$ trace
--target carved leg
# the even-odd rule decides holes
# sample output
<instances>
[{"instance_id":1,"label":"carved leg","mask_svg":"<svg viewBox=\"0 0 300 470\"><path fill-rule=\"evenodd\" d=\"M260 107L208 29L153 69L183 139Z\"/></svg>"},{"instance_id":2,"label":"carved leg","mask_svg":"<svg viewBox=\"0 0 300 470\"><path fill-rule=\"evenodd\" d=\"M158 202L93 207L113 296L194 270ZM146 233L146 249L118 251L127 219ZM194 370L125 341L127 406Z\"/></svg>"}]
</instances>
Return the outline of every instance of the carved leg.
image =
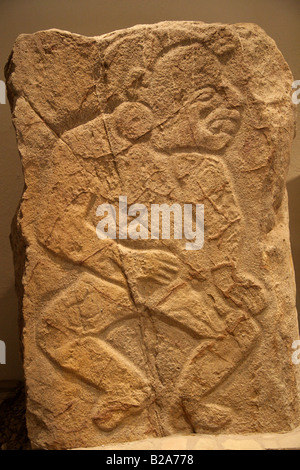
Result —
<instances>
[{"instance_id":1,"label":"carved leg","mask_svg":"<svg viewBox=\"0 0 300 470\"><path fill-rule=\"evenodd\" d=\"M59 363L63 368L72 372L84 381L96 387L101 393L99 401L92 411L92 419L102 430L107 431L114 429L123 419L130 415L141 411L149 401L150 393L151 390L146 377L131 363L123 356L103 341L96 338L87 337L87 338L77 340L64 346L57 351L56 358Z\"/></svg>"},{"instance_id":2,"label":"carved leg","mask_svg":"<svg viewBox=\"0 0 300 470\"><path fill-rule=\"evenodd\" d=\"M137 316L133 306L120 288L115 286L109 286L110 298L107 297L108 285L90 276L84 276L63 292L46 307L37 334L39 345L47 356L64 370L69 372L86 383L99 390L100 399L92 411L92 418L99 427L106 431L112 430L128 415L141 411L148 401L150 394L150 389L147 378L137 367L112 347L98 337L102 332L116 322Z\"/></svg>"},{"instance_id":3,"label":"carved leg","mask_svg":"<svg viewBox=\"0 0 300 470\"><path fill-rule=\"evenodd\" d=\"M202 342L196 350L184 368L178 386L178 394L180 403L184 411L185 418L195 432L200 432L204 430L216 430L224 428L230 421L230 410L218 405L210 404L204 404L203 400L233 372L251 351L259 336L259 328L257 322L250 317L245 315L243 319L230 329L221 337L216 340L207 340Z\"/></svg>"}]
</instances>

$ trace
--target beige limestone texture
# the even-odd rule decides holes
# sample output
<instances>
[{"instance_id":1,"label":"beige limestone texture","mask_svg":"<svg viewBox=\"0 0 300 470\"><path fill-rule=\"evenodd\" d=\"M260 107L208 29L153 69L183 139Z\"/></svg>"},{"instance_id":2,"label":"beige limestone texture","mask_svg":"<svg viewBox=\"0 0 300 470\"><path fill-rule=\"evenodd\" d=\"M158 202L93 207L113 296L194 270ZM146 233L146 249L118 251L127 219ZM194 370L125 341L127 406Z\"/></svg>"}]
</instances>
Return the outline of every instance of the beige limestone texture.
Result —
<instances>
[{"instance_id":1,"label":"beige limestone texture","mask_svg":"<svg viewBox=\"0 0 300 470\"><path fill-rule=\"evenodd\" d=\"M293 78L277 46L258 26L250 24L225 25L196 22L168 22L139 26L98 37L85 37L56 29L18 37L6 68L7 86L25 178L24 194L13 224L12 235L19 297L27 390L27 423L32 446L53 449L96 446L183 433L253 433L289 431L299 425L299 367L292 362L292 343L298 339L293 266L290 251L285 181L295 129L295 108L291 99ZM150 210L150 204L205 204L205 237L203 249L187 251L186 240L162 239L149 239L99 239L96 235L98 205L111 204L118 209L119 196L128 196L128 205L143 204Z\"/></svg>"}]
</instances>

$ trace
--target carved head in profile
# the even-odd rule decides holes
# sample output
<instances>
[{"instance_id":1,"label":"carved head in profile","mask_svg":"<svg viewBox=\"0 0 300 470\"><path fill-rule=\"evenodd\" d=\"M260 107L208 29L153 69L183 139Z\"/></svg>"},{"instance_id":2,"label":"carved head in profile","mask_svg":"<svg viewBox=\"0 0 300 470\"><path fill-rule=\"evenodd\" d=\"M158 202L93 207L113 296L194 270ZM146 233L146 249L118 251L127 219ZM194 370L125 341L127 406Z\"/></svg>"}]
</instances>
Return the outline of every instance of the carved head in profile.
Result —
<instances>
[{"instance_id":1,"label":"carved head in profile","mask_svg":"<svg viewBox=\"0 0 300 470\"><path fill-rule=\"evenodd\" d=\"M155 147L162 150L173 151L189 148L202 150L217 151L222 149L229 144L239 128L243 103L243 97L239 90L222 75L222 65L216 55L199 41L195 41L190 44L173 45L159 54L149 68L136 66L128 70L127 78L123 92L123 102L117 105L114 110L114 115L120 134L133 142L142 136L148 135ZM112 93L112 97L116 98L116 94ZM121 93L119 88L116 93Z\"/></svg>"}]
</instances>

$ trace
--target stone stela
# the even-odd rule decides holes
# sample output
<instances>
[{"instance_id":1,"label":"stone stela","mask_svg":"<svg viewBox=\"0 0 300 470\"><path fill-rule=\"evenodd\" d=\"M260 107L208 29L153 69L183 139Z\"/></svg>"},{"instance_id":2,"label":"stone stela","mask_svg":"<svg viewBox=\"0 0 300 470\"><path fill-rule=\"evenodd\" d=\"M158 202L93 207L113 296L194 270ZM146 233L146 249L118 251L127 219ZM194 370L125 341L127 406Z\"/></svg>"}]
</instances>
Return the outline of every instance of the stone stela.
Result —
<instances>
[{"instance_id":1,"label":"stone stela","mask_svg":"<svg viewBox=\"0 0 300 470\"><path fill-rule=\"evenodd\" d=\"M250 24L225 25L196 22L167 22L141 26L91 38L56 29L18 36L5 70L6 83L26 184L12 227L12 242L20 307L27 393L27 426L33 448L60 449L96 446L178 434L232 434L285 432L299 426L299 367L292 362L292 344L299 339L295 303L295 286L289 239L287 198L285 184L295 127L295 105L291 100L293 76L274 42L258 26ZM204 244L199 234L198 249L185 249L188 237L162 236L160 227L154 237L146 236L142 215L151 213L152 206L205 208ZM116 237L95 236L103 207L114 207L115 214L122 212L120 195L134 211L126 214L125 226L114 216ZM190 213L190 233L197 225L196 211ZM169 214L169 230L174 233L175 216ZM136 236L124 235L131 222Z\"/></svg>"}]
</instances>

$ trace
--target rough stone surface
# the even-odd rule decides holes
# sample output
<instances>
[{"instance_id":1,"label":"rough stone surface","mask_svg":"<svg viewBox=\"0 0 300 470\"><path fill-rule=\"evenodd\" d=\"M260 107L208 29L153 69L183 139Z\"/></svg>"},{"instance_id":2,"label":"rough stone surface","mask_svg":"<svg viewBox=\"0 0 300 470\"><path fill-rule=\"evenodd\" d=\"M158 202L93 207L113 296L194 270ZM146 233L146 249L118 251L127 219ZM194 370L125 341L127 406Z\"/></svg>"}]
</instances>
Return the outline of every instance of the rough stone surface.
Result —
<instances>
[{"instance_id":1,"label":"rough stone surface","mask_svg":"<svg viewBox=\"0 0 300 470\"><path fill-rule=\"evenodd\" d=\"M18 37L6 68L7 85L25 178L25 189L12 231L23 331L24 361L27 389L27 424L32 446L52 449L96 446L183 433L253 433L289 431L299 425L299 367L292 363L292 342L298 339L293 268L290 250L285 182L295 124L295 110L291 100L292 74L273 41L257 25L209 25L197 22L169 22L136 27L92 39L56 29ZM129 204L144 204L150 211L150 204L205 204L205 239L203 249L186 251L186 240L162 239L100 239L96 236L97 206L108 202L118 209L119 196L127 196Z\"/></svg>"}]
</instances>

